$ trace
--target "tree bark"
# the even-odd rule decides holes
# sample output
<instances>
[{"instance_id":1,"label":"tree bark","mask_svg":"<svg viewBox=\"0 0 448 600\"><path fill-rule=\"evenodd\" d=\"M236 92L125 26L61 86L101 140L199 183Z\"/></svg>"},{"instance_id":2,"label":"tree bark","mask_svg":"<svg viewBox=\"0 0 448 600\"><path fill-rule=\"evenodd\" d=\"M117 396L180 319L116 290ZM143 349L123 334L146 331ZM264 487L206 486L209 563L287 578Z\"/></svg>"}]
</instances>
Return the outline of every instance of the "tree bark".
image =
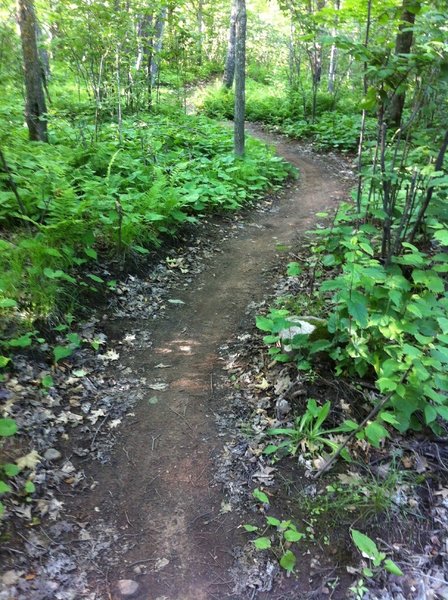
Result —
<instances>
[{"instance_id":1,"label":"tree bark","mask_svg":"<svg viewBox=\"0 0 448 600\"><path fill-rule=\"evenodd\" d=\"M419 0L403 0L402 8L401 21L396 39L395 54L397 56L410 53L413 41L413 26L415 22L415 12L420 6ZM398 89L392 98L387 121L398 129L401 123L403 110L405 102L405 92L399 85Z\"/></svg>"},{"instance_id":2,"label":"tree bark","mask_svg":"<svg viewBox=\"0 0 448 600\"><path fill-rule=\"evenodd\" d=\"M152 58L150 68L151 87L152 89L157 81L160 65L160 54L162 49L163 41L163 37L165 25L167 11L166 7L162 8L156 20L154 31L154 43L153 47Z\"/></svg>"},{"instance_id":3,"label":"tree bark","mask_svg":"<svg viewBox=\"0 0 448 600\"><path fill-rule=\"evenodd\" d=\"M243 156L245 148L245 79L246 57L246 29L247 21L246 4L245 0L236 0L237 11L236 26L235 57L235 104L234 127L234 146L236 156Z\"/></svg>"},{"instance_id":4,"label":"tree bark","mask_svg":"<svg viewBox=\"0 0 448 600\"><path fill-rule=\"evenodd\" d=\"M37 41L37 26L34 8L33 0L18 0L18 21L20 29L23 57L24 74L26 93L26 97L25 116L29 132L29 139L32 141L37 141L48 142L46 113L47 113L44 91L42 67L40 63Z\"/></svg>"},{"instance_id":5,"label":"tree bark","mask_svg":"<svg viewBox=\"0 0 448 600\"><path fill-rule=\"evenodd\" d=\"M236 26L238 7L238 0L233 0L230 21L227 54L225 68L223 78L223 86L229 89L232 87L234 79L235 73L236 45Z\"/></svg>"}]
</instances>

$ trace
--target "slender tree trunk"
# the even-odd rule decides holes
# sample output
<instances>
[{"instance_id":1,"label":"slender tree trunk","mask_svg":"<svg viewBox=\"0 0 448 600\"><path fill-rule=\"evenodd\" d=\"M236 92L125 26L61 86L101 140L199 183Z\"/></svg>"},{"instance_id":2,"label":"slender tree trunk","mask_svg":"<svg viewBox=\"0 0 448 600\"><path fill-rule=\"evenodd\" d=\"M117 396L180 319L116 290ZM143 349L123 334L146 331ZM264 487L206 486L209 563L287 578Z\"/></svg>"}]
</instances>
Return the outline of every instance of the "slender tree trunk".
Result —
<instances>
[{"instance_id":1,"label":"slender tree trunk","mask_svg":"<svg viewBox=\"0 0 448 600\"><path fill-rule=\"evenodd\" d=\"M161 9L161 10L157 18L154 29L154 40L151 64L150 69L151 87L152 89L157 81L160 65L160 54L162 49L165 24L167 11L166 7Z\"/></svg>"},{"instance_id":2,"label":"slender tree trunk","mask_svg":"<svg viewBox=\"0 0 448 600\"><path fill-rule=\"evenodd\" d=\"M204 0L198 0L197 19L197 61L199 66L201 66L203 61L203 36L204 32L203 13Z\"/></svg>"},{"instance_id":3,"label":"slender tree trunk","mask_svg":"<svg viewBox=\"0 0 448 600\"><path fill-rule=\"evenodd\" d=\"M363 108L362 115L360 134L358 148L357 166L358 172L358 180L356 200L357 210L359 215L361 211L362 187L362 160L366 118L366 110ZM372 0L368 0L367 11L367 18L364 45L366 49L369 43L371 19ZM368 90L367 69L367 63L364 61L363 87L364 95L366 95Z\"/></svg>"},{"instance_id":4,"label":"slender tree trunk","mask_svg":"<svg viewBox=\"0 0 448 600\"><path fill-rule=\"evenodd\" d=\"M329 68L328 79L328 92L333 94L335 89L336 70L337 62L337 48L334 42L333 42L331 47L330 54ZM334 26L332 32L333 37L336 36L337 30L338 16L337 18L337 14L334 19ZM335 0L334 7L337 12L340 8L340 0Z\"/></svg>"},{"instance_id":5,"label":"slender tree trunk","mask_svg":"<svg viewBox=\"0 0 448 600\"><path fill-rule=\"evenodd\" d=\"M235 154L243 157L245 148L245 80L246 58L246 31L247 21L246 4L245 0L236 0L237 9L235 55L235 104L234 127L234 140Z\"/></svg>"},{"instance_id":6,"label":"slender tree trunk","mask_svg":"<svg viewBox=\"0 0 448 600\"><path fill-rule=\"evenodd\" d=\"M395 52L396 55L409 54L413 43L413 26L415 22L415 12L420 8L420 2L417 0L403 0L402 8L401 21L396 39ZM398 89L391 100L391 104L389 108L388 121L398 129L400 127L405 100L405 91L399 85Z\"/></svg>"},{"instance_id":7,"label":"slender tree trunk","mask_svg":"<svg viewBox=\"0 0 448 600\"><path fill-rule=\"evenodd\" d=\"M236 26L238 7L238 0L233 0L230 21L227 54L223 80L223 86L229 89L232 87L234 79L235 73L236 47Z\"/></svg>"},{"instance_id":8,"label":"slender tree trunk","mask_svg":"<svg viewBox=\"0 0 448 600\"><path fill-rule=\"evenodd\" d=\"M33 0L18 0L18 21L20 29L23 54L24 74L26 93L26 99L25 116L29 132L29 138L33 141L38 141L47 142L48 140L46 115L47 111L44 92L42 68L40 64L37 41L37 27L35 14Z\"/></svg>"}]
</instances>

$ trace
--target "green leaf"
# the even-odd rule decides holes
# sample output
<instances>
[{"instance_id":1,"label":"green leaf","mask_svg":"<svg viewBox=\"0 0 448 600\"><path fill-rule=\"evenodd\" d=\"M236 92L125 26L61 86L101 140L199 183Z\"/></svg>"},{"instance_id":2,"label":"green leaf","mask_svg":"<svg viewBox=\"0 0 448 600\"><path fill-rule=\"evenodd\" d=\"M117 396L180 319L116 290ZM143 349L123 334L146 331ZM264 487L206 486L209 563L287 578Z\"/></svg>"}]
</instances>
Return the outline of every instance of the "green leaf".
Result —
<instances>
[{"instance_id":1,"label":"green leaf","mask_svg":"<svg viewBox=\"0 0 448 600\"><path fill-rule=\"evenodd\" d=\"M16 464L10 463L6 463L2 467L5 473L8 477L13 477L17 475L20 471L20 469Z\"/></svg>"},{"instance_id":2,"label":"green leaf","mask_svg":"<svg viewBox=\"0 0 448 600\"><path fill-rule=\"evenodd\" d=\"M32 481L28 480L25 484L25 491L27 494L31 494L35 492L36 489L34 484Z\"/></svg>"},{"instance_id":3,"label":"green leaf","mask_svg":"<svg viewBox=\"0 0 448 600\"><path fill-rule=\"evenodd\" d=\"M0 494L10 493L12 491L11 487L4 482L0 480Z\"/></svg>"},{"instance_id":4,"label":"green leaf","mask_svg":"<svg viewBox=\"0 0 448 600\"><path fill-rule=\"evenodd\" d=\"M96 260L97 258L97 252L92 248L84 248L84 251L87 256Z\"/></svg>"},{"instance_id":5,"label":"green leaf","mask_svg":"<svg viewBox=\"0 0 448 600\"><path fill-rule=\"evenodd\" d=\"M403 573L399 567L390 559L386 559L383 564L386 570L394 575L403 576Z\"/></svg>"},{"instance_id":6,"label":"green leaf","mask_svg":"<svg viewBox=\"0 0 448 600\"><path fill-rule=\"evenodd\" d=\"M254 544L257 550L262 550L269 549L271 546L271 541L269 538L265 537L261 537L254 540L253 541Z\"/></svg>"},{"instance_id":7,"label":"green leaf","mask_svg":"<svg viewBox=\"0 0 448 600\"><path fill-rule=\"evenodd\" d=\"M273 322L272 320L262 316L257 316L256 319L256 327L262 331L268 332L272 332L273 330Z\"/></svg>"},{"instance_id":8,"label":"green leaf","mask_svg":"<svg viewBox=\"0 0 448 600\"><path fill-rule=\"evenodd\" d=\"M363 328L367 327L368 321L368 317L367 304L365 299L359 294L357 294L357 300L349 299L347 303L347 308L349 313L355 320L358 325Z\"/></svg>"},{"instance_id":9,"label":"green leaf","mask_svg":"<svg viewBox=\"0 0 448 600\"><path fill-rule=\"evenodd\" d=\"M367 437L369 441L374 447L378 448L382 439L388 437L388 433L386 429L382 425L377 422L373 422L366 426L365 431Z\"/></svg>"},{"instance_id":10,"label":"green leaf","mask_svg":"<svg viewBox=\"0 0 448 600\"><path fill-rule=\"evenodd\" d=\"M297 276L301 274L302 270L298 262L290 262L287 267L287 275L290 276Z\"/></svg>"},{"instance_id":11,"label":"green leaf","mask_svg":"<svg viewBox=\"0 0 448 600\"><path fill-rule=\"evenodd\" d=\"M56 363L57 362L72 355L74 350L71 347L67 346L57 346L53 349L53 353L54 357Z\"/></svg>"},{"instance_id":12,"label":"green leaf","mask_svg":"<svg viewBox=\"0 0 448 600\"><path fill-rule=\"evenodd\" d=\"M54 385L54 381L52 377L53 376L46 374L48 375L43 376L41 380L41 385L46 388L49 388L53 386Z\"/></svg>"},{"instance_id":13,"label":"green leaf","mask_svg":"<svg viewBox=\"0 0 448 600\"><path fill-rule=\"evenodd\" d=\"M258 488L256 488L253 492L253 496L259 501L264 504L270 504L268 496Z\"/></svg>"},{"instance_id":14,"label":"green leaf","mask_svg":"<svg viewBox=\"0 0 448 600\"><path fill-rule=\"evenodd\" d=\"M278 447L277 445L269 444L268 447L267 445L263 451L263 454L268 455L274 454L278 449Z\"/></svg>"},{"instance_id":15,"label":"green leaf","mask_svg":"<svg viewBox=\"0 0 448 600\"><path fill-rule=\"evenodd\" d=\"M290 529L289 529L284 532L284 538L289 542L297 542L303 538L304 534L298 532Z\"/></svg>"},{"instance_id":16,"label":"green leaf","mask_svg":"<svg viewBox=\"0 0 448 600\"><path fill-rule=\"evenodd\" d=\"M12 308L17 306L17 302L15 300L6 298L0 300L0 308Z\"/></svg>"},{"instance_id":17,"label":"green leaf","mask_svg":"<svg viewBox=\"0 0 448 600\"><path fill-rule=\"evenodd\" d=\"M284 569L289 573L293 572L296 562L296 557L294 554L291 550L287 550L280 560L280 566Z\"/></svg>"},{"instance_id":18,"label":"green leaf","mask_svg":"<svg viewBox=\"0 0 448 600\"><path fill-rule=\"evenodd\" d=\"M104 283L104 279L102 279L102 278L90 273L89 272L86 276L92 280L97 283Z\"/></svg>"},{"instance_id":19,"label":"green leaf","mask_svg":"<svg viewBox=\"0 0 448 600\"><path fill-rule=\"evenodd\" d=\"M250 533L254 532L258 530L258 527L255 526L250 524L244 524L243 527L246 531Z\"/></svg>"},{"instance_id":20,"label":"green leaf","mask_svg":"<svg viewBox=\"0 0 448 600\"><path fill-rule=\"evenodd\" d=\"M351 534L353 541L358 549L362 554L365 557L373 560L378 557L379 553L378 549L375 543L371 538L357 530L352 528Z\"/></svg>"},{"instance_id":21,"label":"green leaf","mask_svg":"<svg viewBox=\"0 0 448 600\"><path fill-rule=\"evenodd\" d=\"M15 421L15 420L8 418L0 418L0 437L9 437L13 435L17 432L17 425Z\"/></svg>"},{"instance_id":22,"label":"green leaf","mask_svg":"<svg viewBox=\"0 0 448 600\"><path fill-rule=\"evenodd\" d=\"M10 361L11 359L2 355L0 355L0 368L4 368Z\"/></svg>"},{"instance_id":23,"label":"green leaf","mask_svg":"<svg viewBox=\"0 0 448 600\"><path fill-rule=\"evenodd\" d=\"M279 527L281 523L282 522L278 519L274 517L269 516L267 517L266 518L266 522L270 525L274 527Z\"/></svg>"},{"instance_id":24,"label":"green leaf","mask_svg":"<svg viewBox=\"0 0 448 600\"><path fill-rule=\"evenodd\" d=\"M31 334L26 334L18 338L13 338L8 341L8 345L11 347L16 347L23 348L31 346L32 342L30 335Z\"/></svg>"}]
</instances>

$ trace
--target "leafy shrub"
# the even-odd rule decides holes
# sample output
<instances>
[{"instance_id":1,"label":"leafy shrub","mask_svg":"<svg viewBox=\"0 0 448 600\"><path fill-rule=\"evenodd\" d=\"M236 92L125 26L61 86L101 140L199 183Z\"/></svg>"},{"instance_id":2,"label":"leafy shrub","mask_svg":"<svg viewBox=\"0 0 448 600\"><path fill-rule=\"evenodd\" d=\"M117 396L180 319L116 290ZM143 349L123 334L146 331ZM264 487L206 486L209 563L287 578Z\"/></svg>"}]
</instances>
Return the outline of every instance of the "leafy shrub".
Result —
<instances>
[{"instance_id":1,"label":"leafy shrub","mask_svg":"<svg viewBox=\"0 0 448 600\"><path fill-rule=\"evenodd\" d=\"M161 235L172 234L182 223L193 221L205 211L235 209L260 195L268 186L278 183L288 175L290 168L261 142L249 138L245 159L236 159L233 154L232 131L203 117L193 117L171 111L168 116L155 115L123 120L121 143L114 123L103 124L96 142L94 126L88 123L78 130L63 119L54 119L51 130L56 139L54 144L30 144L23 133L8 137L5 154L24 208L24 214L5 177L0 181L0 221L14 233L0 244L0 297L18 303L21 309L33 315L46 314L54 307L56 297L69 286L71 296L79 283L70 270L97 258L96 247L104 252L146 252ZM99 283L91 274L83 286Z\"/></svg>"}]
</instances>

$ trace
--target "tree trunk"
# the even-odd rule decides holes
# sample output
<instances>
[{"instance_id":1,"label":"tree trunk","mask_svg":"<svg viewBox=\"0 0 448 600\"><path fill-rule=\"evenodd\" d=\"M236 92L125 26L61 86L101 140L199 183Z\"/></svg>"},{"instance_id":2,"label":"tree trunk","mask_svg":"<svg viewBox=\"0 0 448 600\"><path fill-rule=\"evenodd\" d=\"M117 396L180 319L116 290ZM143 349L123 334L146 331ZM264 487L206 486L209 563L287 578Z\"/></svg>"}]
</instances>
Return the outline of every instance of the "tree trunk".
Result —
<instances>
[{"instance_id":1,"label":"tree trunk","mask_svg":"<svg viewBox=\"0 0 448 600\"><path fill-rule=\"evenodd\" d=\"M154 43L153 47L152 58L150 68L151 87L152 89L157 81L159 72L160 62L160 54L162 49L163 41L163 37L166 17L167 11L166 7L162 8L156 20L154 31Z\"/></svg>"},{"instance_id":2,"label":"tree trunk","mask_svg":"<svg viewBox=\"0 0 448 600\"><path fill-rule=\"evenodd\" d=\"M29 132L29 139L33 141L38 141L47 142L48 140L46 115L47 111L46 107L43 83L43 73L39 58L37 39L37 28L33 0L18 0L18 21L20 29L23 54L24 75L26 92L26 99L25 116Z\"/></svg>"},{"instance_id":3,"label":"tree trunk","mask_svg":"<svg viewBox=\"0 0 448 600\"><path fill-rule=\"evenodd\" d=\"M234 79L235 73L236 47L236 23L239 0L233 0L230 21L227 55L223 79L223 86L229 89L232 87Z\"/></svg>"},{"instance_id":4,"label":"tree trunk","mask_svg":"<svg viewBox=\"0 0 448 600\"><path fill-rule=\"evenodd\" d=\"M198 0L197 17L197 61L199 66L201 66L203 61L203 41L204 33L203 12L204 0Z\"/></svg>"},{"instance_id":5,"label":"tree trunk","mask_svg":"<svg viewBox=\"0 0 448 600\"><path fill-rule=\"evenodd\" d=\"M333 42L331 47L330 54L329 68L328 79L328 93L334 94L336 73L337 59L337 48L334 42ZM334 26L332 32L333 37L335 37L337 33L337 29L338 19L337 14L334 19ZM340 6L340 0L335 0L335 10L339 12Z\"/></svg>"},{"instance_id":6,"label":"tree trunk","mask_svg":"<svg viewBox=\"0 0 448 600\"><path fill-rule=\"evenodd\" d=\"M245 0L236 0L235 4L237 8L235 51L235 104L234 127L234 146L236 156L243 156L245 148L245 79L246 57L246 27L247 23L246 4Z\"/></svg>"},{"instance_id":7,"label":"tree trunk","mask_svg":"<svg viewBox=\"0 0 448 600\"><path fill-rule=\"evenodd\" d=\"M415 22L415 14L421 3L417 0L403 0L402 8L401 21L396 39L395 51L395 55L409 54L413 41L413 26ZM399 84L398 89L392 98L388 116L389 123L398 129L400 127L405 100L405 90L400 88Z\"/></svg>"}]
</instances>

